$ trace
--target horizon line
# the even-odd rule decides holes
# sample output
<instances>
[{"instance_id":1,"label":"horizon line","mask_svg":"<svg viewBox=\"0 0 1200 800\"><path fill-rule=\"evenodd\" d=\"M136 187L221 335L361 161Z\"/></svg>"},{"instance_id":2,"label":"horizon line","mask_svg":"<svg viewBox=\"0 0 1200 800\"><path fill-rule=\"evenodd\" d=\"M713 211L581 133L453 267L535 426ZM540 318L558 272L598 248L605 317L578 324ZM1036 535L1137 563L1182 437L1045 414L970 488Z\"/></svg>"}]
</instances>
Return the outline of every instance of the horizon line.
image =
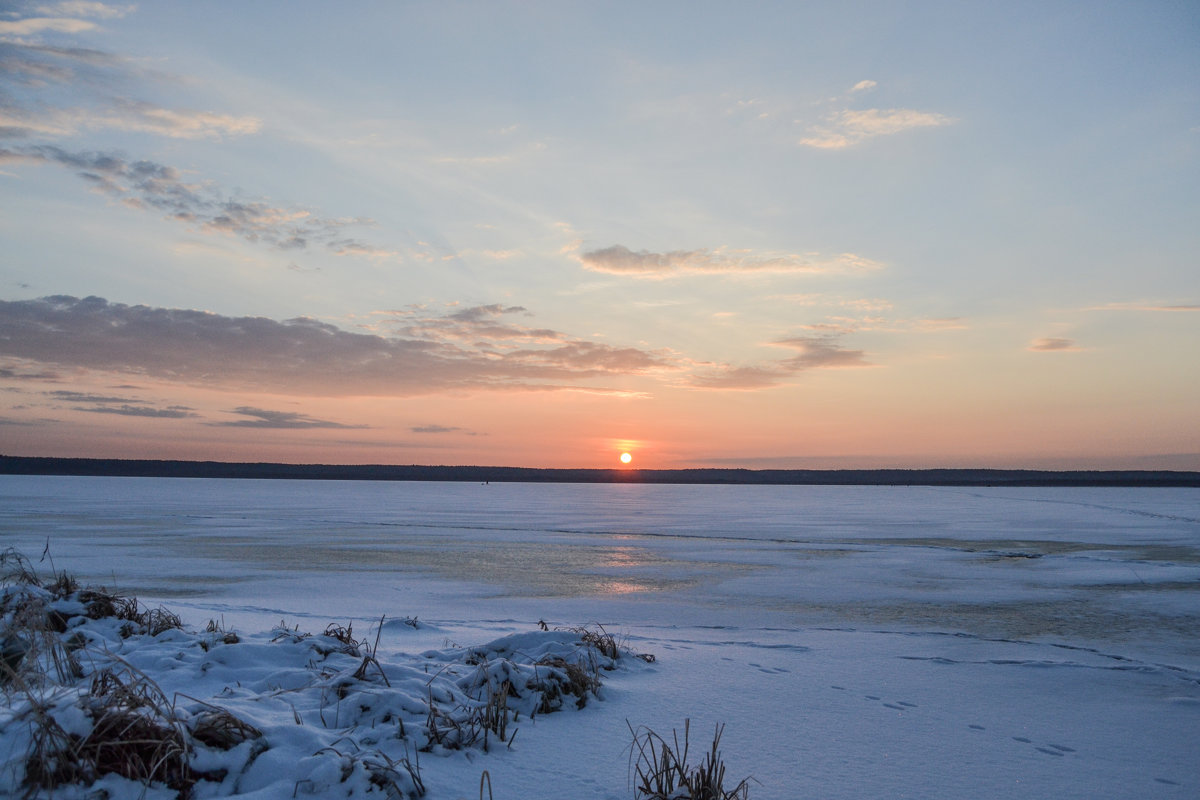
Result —
<instances>
[{"instance_id":1,"label":"horizon line","mask_svg":"<svg viewBox=\"0 0 1200 800\"><path fill-rule=\"evenodd\" d=\"M342 480L482 482L649 483L791 485L1130 486L1200 487L1200 471L1153 469L1058 469L963 467L905 468L770 468L718 467L650 468L628 467L524 467L493 465L351 464L216 461L207 460L18 456L0 455L0 475L261 479L311 479Z\"/></svg>"}]
</instances>

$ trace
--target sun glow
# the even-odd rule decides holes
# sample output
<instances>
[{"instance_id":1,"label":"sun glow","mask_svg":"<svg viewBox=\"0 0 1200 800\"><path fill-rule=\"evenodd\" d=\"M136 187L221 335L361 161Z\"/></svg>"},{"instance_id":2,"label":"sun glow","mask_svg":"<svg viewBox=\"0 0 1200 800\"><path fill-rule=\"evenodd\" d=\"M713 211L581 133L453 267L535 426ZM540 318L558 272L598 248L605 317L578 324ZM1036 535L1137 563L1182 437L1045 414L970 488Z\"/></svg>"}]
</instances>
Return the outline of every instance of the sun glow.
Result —
<instances>
[{"instance_id":1,"label":"sun glow","mask_svg":"<svg viewBox=\"0 0 1200 800\"><path fill-rule=\"evenodd\" d=\"M628 452L623 452L620 456L620 461L624 464L629 464L632 460L632 455Z\"/></svg>"}]
</instances>

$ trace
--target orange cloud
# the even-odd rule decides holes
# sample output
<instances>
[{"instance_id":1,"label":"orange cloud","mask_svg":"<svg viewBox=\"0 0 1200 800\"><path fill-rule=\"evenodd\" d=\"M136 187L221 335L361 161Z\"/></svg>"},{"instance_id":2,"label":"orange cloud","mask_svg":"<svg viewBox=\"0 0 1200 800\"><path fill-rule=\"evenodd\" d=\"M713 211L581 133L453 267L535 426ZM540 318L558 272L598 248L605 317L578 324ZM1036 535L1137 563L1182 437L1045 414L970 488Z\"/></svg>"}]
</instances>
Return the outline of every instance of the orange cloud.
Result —
<instances>
[{"instance_id":1,"label":"orange cloud","mask_svg":"<svg viewBox=\"0 0 1200 800\"><path fill-rule=\"evenodd\" d=\"M845 253L829 258L810 255L760 255L745 251L732 251L722 248L711 250L672 251L663 253L645 251L633 251L621 244L583 253L579 258L585 268L593 271L626 276L660 278L691 274L742 274L778 272L809 273L852 272L881 269L882 263L851 253Z\"/></svg>"}]
</instances>

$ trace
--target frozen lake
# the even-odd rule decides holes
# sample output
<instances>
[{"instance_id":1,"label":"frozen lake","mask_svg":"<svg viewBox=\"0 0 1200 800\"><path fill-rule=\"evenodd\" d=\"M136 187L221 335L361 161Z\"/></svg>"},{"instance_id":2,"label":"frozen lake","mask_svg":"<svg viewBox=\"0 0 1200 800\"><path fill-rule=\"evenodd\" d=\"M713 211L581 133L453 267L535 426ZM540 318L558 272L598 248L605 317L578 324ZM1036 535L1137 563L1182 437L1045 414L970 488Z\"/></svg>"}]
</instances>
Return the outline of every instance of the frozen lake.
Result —
<instances>
[{"instance_id":1,"label":"frozen lake","mask_svg":"<svg viewBox=\"0 0 1200 800\"><path fill-rule=\"evenodd\" d=\"M352 620L361 631L380 618L416 617L429 626L421 631L386 626L383 647L406 651L456 641L467 644L537 627L599 622L658 659L653 668L613 678L605 702L522 733L522 748L481 757L471 771L434 763L454 785L430 796L476 796L479 769L488 768L500 796L625 797L626 722L668 731L689 716L700 731L725 721L724 747L731 774L755 776L752 798L837 797L1195 797L1200 786L1200 490L398 483L10 477L0 478L0 543L37 558L47 546L56 568L172 609L194 627L216 618L240 630L263 631L282 621L311 630ZM555 742L570 729L571 750Z\"/></svg>"}]
</instances>

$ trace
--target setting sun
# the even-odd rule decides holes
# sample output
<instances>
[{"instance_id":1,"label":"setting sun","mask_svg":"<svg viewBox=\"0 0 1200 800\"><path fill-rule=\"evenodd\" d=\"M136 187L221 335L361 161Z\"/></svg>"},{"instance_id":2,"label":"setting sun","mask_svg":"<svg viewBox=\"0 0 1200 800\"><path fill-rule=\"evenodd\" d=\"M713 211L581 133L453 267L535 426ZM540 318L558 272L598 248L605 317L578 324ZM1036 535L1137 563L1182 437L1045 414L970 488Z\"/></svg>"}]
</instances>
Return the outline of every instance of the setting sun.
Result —
<instances>
[{"instance_id":1,"label":"setting sun","mask_svg":"<svg viewBox=\"0 0 1200 800\"><path fill-rule=\"evenodd\" d=\"M629 464L632 460L631 454L627 452L623 452L620 456L620 461L624 464Z\"/></svg>"}]
</instances>

